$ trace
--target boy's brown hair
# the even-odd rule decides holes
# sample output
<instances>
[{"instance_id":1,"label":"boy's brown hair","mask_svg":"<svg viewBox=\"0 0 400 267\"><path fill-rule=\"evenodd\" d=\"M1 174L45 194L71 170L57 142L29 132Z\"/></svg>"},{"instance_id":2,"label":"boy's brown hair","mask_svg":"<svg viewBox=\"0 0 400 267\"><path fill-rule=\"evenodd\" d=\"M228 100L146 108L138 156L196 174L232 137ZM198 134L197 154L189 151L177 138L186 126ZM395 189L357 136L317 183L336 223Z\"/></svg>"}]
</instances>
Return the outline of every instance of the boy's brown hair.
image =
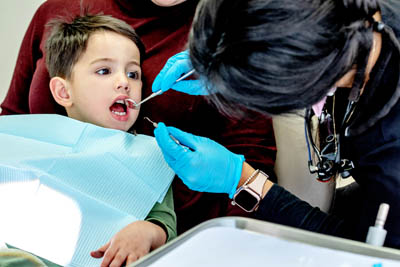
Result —
<instances>
[{"instance_id":1,"label":"boy's brown hair","mask_svg":"<svg viewBox=\"0 0 400 267\"><path fill-rule=\"evenodd\" d=\"M101 31L109 31L117 33L128 38L134 42L139 49L141 62L142 62L145 54L145 50L144 45L139 37L132 27L123 21L108 15L102 15L91 15L77 16L70 22L64 19L57 19L53 20L46 25L51 28L50 36L47 39L45 47L46 59L46 64L51 78L57 76L66 79L71 78L72 73L72 69L74 65L85 51L87 47L87 43L89 38L93 33Z\"/></svg>"}]
</instances>

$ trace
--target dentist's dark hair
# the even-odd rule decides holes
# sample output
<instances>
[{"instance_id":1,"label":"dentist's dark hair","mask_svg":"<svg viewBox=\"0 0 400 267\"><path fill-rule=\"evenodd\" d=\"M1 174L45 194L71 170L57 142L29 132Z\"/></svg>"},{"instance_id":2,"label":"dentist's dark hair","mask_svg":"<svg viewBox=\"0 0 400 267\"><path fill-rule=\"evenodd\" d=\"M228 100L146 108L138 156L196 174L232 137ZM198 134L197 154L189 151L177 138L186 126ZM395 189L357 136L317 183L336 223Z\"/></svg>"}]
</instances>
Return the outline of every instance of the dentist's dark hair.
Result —
<instances>
[{"instance_id":1,"label":"dentist's dark hair","mask_svg":"<svg viewBox=\"0 0 400 267\"><path fill-rule=\"evenodd\" d=\"M381 9L379 0L201 0L198 5L189 40L190 59L198 75L205 80L209 90L218 93L210 95L211 101L227 114L237 114L238 104L268 114L279 114L309 107L323 98L339 79L345 75L352 67L357 66L356 79L361 76L363 82L365 69L373 38L372 16Z\"/></svg>"}]
</instances>

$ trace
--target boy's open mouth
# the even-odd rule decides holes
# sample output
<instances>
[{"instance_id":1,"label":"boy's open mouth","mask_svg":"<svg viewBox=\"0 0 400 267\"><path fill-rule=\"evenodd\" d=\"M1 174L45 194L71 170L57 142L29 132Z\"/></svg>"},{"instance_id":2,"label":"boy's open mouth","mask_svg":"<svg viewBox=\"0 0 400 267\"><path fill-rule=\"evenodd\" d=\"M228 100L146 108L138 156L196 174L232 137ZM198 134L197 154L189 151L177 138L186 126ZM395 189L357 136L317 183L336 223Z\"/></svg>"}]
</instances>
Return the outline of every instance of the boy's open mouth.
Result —
<instances>
[{"instance_id":1,"label":"boy's open mouth","mask_svg":"<svg viewBox=\"0 0 400 267\"><path fill-rule=\"evenodd\" d=\"M127 113L127 107L124 100L120 99L116 101L115 101L113 105L110 107L110 111L114 114L118 115L119 116L125 116Z\"/></svg>"}]
</instances>

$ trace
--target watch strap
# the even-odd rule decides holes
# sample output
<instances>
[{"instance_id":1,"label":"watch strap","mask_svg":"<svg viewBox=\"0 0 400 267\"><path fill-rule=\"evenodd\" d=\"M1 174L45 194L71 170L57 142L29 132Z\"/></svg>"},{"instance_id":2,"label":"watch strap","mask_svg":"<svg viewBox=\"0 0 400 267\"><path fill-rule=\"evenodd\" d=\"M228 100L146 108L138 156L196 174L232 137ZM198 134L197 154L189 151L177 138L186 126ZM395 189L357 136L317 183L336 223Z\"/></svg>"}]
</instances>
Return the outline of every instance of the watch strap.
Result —
<instances>
[{"instance_id":1,"label":"watch strap","mask_svg":"<svg viewBox=\"0 0 400 267\"><path fill-rule=\"evenodd\" d=\"M259 170L258 169L258 173L252 182L247 184L247 186L257 193L261 198L262 194L265 182L268 180L269 176L263 172Z\"/></svg>"}]
</instances>

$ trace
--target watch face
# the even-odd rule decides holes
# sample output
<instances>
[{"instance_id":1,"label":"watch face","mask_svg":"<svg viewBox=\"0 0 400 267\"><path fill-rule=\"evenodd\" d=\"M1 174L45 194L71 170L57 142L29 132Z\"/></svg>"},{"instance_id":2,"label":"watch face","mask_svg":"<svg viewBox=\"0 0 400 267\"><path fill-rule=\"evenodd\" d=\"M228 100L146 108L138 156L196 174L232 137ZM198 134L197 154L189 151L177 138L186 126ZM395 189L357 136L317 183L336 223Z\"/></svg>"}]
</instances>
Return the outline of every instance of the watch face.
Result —
<instances>
[{"instance_id":1,"label":"watch face","mask_svg":"<svg viewBox=\"0 0 400 267\"><path fill-rule=\"evenodd\" d=\"M258 200L256 196L245 190L242 190L236 195L235 200L236 204L240 206L245 210L249 212L251 212L255 207L258 203Z\"/></svg>"}]
</instances>

